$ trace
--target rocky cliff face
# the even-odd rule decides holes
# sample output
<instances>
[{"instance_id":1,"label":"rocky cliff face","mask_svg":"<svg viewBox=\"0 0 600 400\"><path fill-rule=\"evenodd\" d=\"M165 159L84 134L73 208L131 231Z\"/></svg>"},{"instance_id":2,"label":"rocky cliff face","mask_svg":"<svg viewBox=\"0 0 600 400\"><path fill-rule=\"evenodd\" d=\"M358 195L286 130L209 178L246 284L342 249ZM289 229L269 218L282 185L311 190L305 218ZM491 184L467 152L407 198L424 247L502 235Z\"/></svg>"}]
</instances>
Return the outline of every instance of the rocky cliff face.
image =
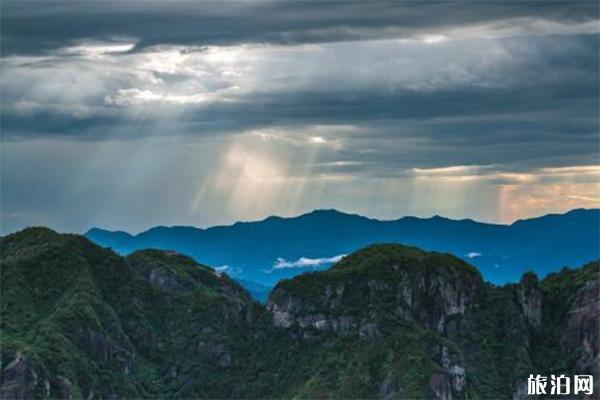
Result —
<instances>
[{"instance_id":1,"label":"rocky cliff face","mask_svg":"<svg viewBox=\"0 0 600 400\"><path fill-rule=\"evenodd\" d=\"M538 349L550 351L535 344L543 339L549 347L556 346L557 354L577 353L576 363L566 367L573 372L597 374L600 305L598 276L586 274L578 287L553 286L547 287L532 273L525 274L519 284L499 287L484 284L475 271L452 257L395 245L371 247L351 255L328 271L305 275L280 283L271 294L267 306L273 317L273 324L286 330L296 337L313 340L329 337L331 333L345 337L385 343L393 337L397 329L410 330L417 336L436 338L438 345L429 351L429 360L436 368L420 370L427 376L428 396L439 399L504 397L517 399L526 397L526 377L530 373L543 373L545 366L529 353ZM383 398L402 393L401 382L389 373L381 376L380 393ZM556 290L576 293L563 299L557 296ZM547 329L558 331L558 335L541 339ZM563 315L557 309L556 302L568 311ZM599 268L595 263L586 269ZM484 383L486 379L501 381ZM552 303L546 311L545 302Z\"/></svg>"},{"instance_id":2,"label":"rocky cliff face","mask_svg":"<svg viewBox=\"0 0 600 400\"><path fill-rule=\"evenodd\" d=\"M600 375L600 275L597 273L592 279L584 283L582 287L577 290L568 311L565 325L561 337L561 345L568 351L577 355L576 362L577 370L583 373L591 374L596 377L595 384L595 393L600 393L600 382L597 381Z\"/></svg>"},{"instance_id":3,"label":"rocky cliff face","mask_svg":"<svg viewBox=\"0 0 600 400\"><path fill-rule=\"evenodd\" d=\"M418 322L441 333L445 330L447 321L454 316L464 316L471 303L475 290L470 291L467 287L461 287L454 281L447 282L439 278L429 280L422 275L413 279L409 278L407 272L398 273L398 281L370 279L353 286L351 290L357 290L365 294L365 300L371 299L375 303L379 303L382 298L392 299L385 305L392 308L393 316L399 319ZM344 296L346 285L342 283L335 286L331 284L324 287L321 292L307 301L280 288L276 288L267 305L273 316L275 325L285 327L298 326L304 329L311 327L316 331L324 331L331 330L343 333L354 333L360 336L372 337L377 335L377 306L369 307L351 315L343 315L346 304Z\"/></svg>"},{"instance_id":4,"label":"rocky cliff face","mask_svg":"<svg viewBox=\"0 0 600 400\"><path fill-rule=\"evenodd\" d=\"M2 372L2 383L0 395L2 399L32 398L35 386L38 384L38 377L36 372L31 369L29 361L22 353L21 351L17 351L12 360L4 368Z\"/></svg>"},{"instance_id":5,"label":"rocky cliff face","mask_svg":"<svg viewBox=\"0 0 600 400\"><path fill-rule=\"evenodd\" d=\"M272 293L267 304L268 310L272 313L274 325L285 328L298 337L316 340L332 333L353 340L372 341L384 346L397 329L410 330L420 337L420 332L431 332L434 343L428 358L431 363L423 392L441 399L450 399L464 396L468 373L464 365L464 356L456 348L451 352L443 342L448 330L454 331L469 324L473 309L483 294L485 285L477 272L470 266L451 256L424 252L414 248L395 245L382 245L367 248L348 257L328 271L305 275L279 284ZM381 376L380 391L384 397L396 397L407 390L402 380L389 374Z\"/></svg>"},{"instance_id":6,"label":"rocky cliff face","mask_svg":"<svg viewBox=\"0 0 600 400\"><path fill-rule=\"evenodd\" d=\"M535 274L530 272L525 274L522 278L519 285L518 290L519 301L521 305L523 315L528 323L533 327L537 327L541 324L542 316L542 293L539 284L539 280Z\"/></svg>"},{"instance_id":7,"label":"rocky cliff face","mask_svg":"<svg viewBox=\"0 0 600 400\"><path fill-rule=\"evenodd\" d=\"M483 282L477 272L471 267L457 259L432 253L426 253L414 248L399 246L374 246L349 257L330 271L306 275L277 286L270 296L267 307L273 315L275 325L283 327L297 326L303 329L310 328L316 332L329 330L369 337L377 336L379 319L391 319L414 322L442 334L446 329L447 322L453 318L464 317L472 303L482 291ZM353 265L362 263L372 253L382 253L384 258L378 265L357 270ZM310 287L310 297L306 297L302 287ZM357 274L361 275L359 279L355 279Z\"/></svg>"}]
</instances>

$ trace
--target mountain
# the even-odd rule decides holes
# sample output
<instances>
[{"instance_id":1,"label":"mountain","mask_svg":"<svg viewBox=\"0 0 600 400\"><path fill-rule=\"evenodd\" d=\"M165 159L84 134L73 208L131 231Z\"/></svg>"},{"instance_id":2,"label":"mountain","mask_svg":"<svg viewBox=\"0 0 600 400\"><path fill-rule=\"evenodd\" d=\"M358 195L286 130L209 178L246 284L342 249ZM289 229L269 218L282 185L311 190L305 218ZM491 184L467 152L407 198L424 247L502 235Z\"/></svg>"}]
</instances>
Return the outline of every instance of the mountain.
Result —
<instances>
[{"instance_id":1,"label":"mountain","mask_svg":"<svg viewBox=\"0 0 600 400\"><path fill-rule=\"evenodd\" d=\"M315 356L320 360L310 379L298 388L300 398L357 397L361 398L512 399L526 398L528 374L593 374L596 384L595 393L599 393L600 353L600 261L593 262L578 270L565 269L540 281L533 272L526 273L517 284L496 286L485 283L476 269L456 257L399 245L374 245L347 256L329 270L306 274L279 283L271 294L267 305L275 325L290 331L310 343L319 343L323 346Z\"/></svg>"},{"instance_id":2,"label":"mountain","mask_svg":"<svg viewBox=\"0 0 600 400\"><path fill-rule=\"evenodd\" d=\"M374 243L395 242L416 246L424 249L451 253L475 265L488 281L499 284L517 281L525 271L532 270L542 277L567 265L579 265L600 257L600 210L577 209L567 213L517 221L510 225L487 224L468 220L451 220L437 216L425 219L407 217L391 221L382 221L331 210L320 210L292 218L270 217L264 220L202 229L190 227L157 227L134 236L123 232L112 232L95 228L85 234L90 240L123 254L146 248L171 249L225 270L228 274L244 283L253 282L270 288L281 279L295 276L304 272L325 269L342 256Z\"/></svg>"},{"instance_id":3,"label":"mountain","mask_svg":"<svg viewBox=\"0 0 600 400\"><path fill-rule=\"evenodd\" d=\"M590 263L579 269L564 269L541 280L533 273L524 274L519 283L497 286L484 282L478 270L455 256L394 244L368 246L343 258L327 271L317 271L279 282L264 306L252 300L242 287L227 276L173 251L143 250L124 257L76 235L62 235L45 228L31 228L0 239L0 330L1 398L368 398L477 399L525 398L525 378L530 374L593 374L597 386L599 358L600 262Z\"/></svg>"},{"instance_id":4,"label":"mountain","mask_svg":"<svg viewBox=\"0 0 600 400\"><path fill-rule=\"evenodd\" d=\"M31 228L3 238L1 244L1 280L2 379L1 398L135 398L196 397L198 392L207 397L240 397L234 386L225 389L223 379L254 380L253 371L243 370L248 376L234 374L249 360L242 357L246 349L255 338L244 336L249 332L260 333L260 322L254 320L260 312L246 292L230 279L179 254L153 250L136 252L125 258L98 246L79 236L58 234L45 228ZM233 371L229 378L218 371Z\"/></svg>"}]
</instances>

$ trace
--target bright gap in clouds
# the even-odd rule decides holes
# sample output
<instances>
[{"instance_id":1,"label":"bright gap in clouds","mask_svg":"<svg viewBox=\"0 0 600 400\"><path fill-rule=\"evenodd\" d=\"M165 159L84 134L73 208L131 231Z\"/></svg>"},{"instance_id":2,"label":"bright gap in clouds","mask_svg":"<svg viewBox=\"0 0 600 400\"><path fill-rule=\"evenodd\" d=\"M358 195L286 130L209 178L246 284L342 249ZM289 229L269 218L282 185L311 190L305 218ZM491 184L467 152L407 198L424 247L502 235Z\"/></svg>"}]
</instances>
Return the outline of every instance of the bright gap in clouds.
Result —
<instances>
[{"instance_id":1,"label":"bright gap in clouds","mask_svg":"<svg viewBox=\"0 0 600 400\"><path fill-rule=\"evenodd\" d=\"M310 138L310 142L313 143L318 144L322 144L328 142L322 137L319 136L315 136Z\"/></svg>"},{"instance_id":2,"label":"bright gap in clouds","mask_svg":"<svg viewBox=\"0 0 600 400\"><path fill-rule=\"evenodd\" d=\"M58 50L58 54L66 55L87 57L92 59L111 54L125 53L134 49L136 43L128 42L118 42L120 41L106 42L93 41L85 42L85 41L75 45L66 47Z\"/></svg>"}]
</instances>

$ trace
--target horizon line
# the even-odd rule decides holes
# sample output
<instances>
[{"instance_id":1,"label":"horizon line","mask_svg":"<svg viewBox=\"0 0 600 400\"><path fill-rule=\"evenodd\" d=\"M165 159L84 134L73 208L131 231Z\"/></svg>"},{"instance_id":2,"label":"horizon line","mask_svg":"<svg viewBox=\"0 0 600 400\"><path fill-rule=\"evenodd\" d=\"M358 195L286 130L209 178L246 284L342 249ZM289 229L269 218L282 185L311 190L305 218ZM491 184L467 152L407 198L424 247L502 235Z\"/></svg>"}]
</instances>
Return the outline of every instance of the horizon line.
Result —
<instances>
[{"instance_id":1,"label":"horizon line","mask_svg":"<svg viewBox=\"0 0 600 400\"><path fill-rule=\"evenodd\" d=\"M274 219L291 220L319 212L332 212L348 216L352 216L380 222L393 222L405 219L410 219L429 220L438 218L457 222L464 221L468 221L480 224L500 226L511 226L518 222L532 220L545 217L565 215L577 211L591 211L600 210L600 208L590 208L580 207L561 212L556 212L532 216L527 218L523 218L517 219L509 223L493 222L489 222L468 218L452 218L437 214L422 217L411 215L404 215L397 218L383 219L368 216L356 213L343 211L335 208L319 208L299 214L290 216L272 215L267 216L261 219L249 220L240 220L227 224L220 224L203 227L191 225L155 225L143 230L134 233L118 229L114 230L93 226L82 232L71 232L86 236L91 230L100 230L113 233L124 233L134 237L152 230L163 228L169 229L178 228L183 228L194 229L203 231L218 228L226 228L241 224L251 224L264 222L270 219ZM5 234L4 236L28 228L27 227Z\"/></svg>"}]
</instances>

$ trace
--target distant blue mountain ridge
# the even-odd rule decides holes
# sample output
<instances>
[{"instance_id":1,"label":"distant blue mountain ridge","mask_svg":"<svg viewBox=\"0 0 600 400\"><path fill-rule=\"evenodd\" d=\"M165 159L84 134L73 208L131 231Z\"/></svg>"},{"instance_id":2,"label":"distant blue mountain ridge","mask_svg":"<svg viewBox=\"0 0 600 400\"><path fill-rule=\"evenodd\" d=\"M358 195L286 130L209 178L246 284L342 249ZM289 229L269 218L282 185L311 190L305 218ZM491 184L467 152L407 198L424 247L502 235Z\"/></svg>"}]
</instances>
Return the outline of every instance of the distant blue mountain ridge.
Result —
<instances>
[{"instance_id":1,"label":"distant blue mountain ridge","mask_svg":"<svg viewBox=\"0 0 600 400\"><path fill-rule=\"evenodd\" d=\"M229 226L217 226L204 229L192 227L156 227L136 235L118 231L110 231L97 228L91 229L84 235L101 246L108 247L121 254L128 254L139 249L152 248L173 250L189 256L235 278L257 298L264 299L269 289L279 281L309 271L325 269L344 255L373 243L399 243L416 246L426 250L451 253L462 258L479 269L486 280L498 284L518 281L525 271L534 271L541 277L567 266L575 267L600 257L600 209L576 209L563 214L551 214L535 218L520 220L508 225L482 223L467 219L454 220L437 216L429 218L405 217L395 220L379 220L333 210L317 210L297 217L285 218L273 216L256 222L239 222Z\"/></svg>"}]
</instances>

